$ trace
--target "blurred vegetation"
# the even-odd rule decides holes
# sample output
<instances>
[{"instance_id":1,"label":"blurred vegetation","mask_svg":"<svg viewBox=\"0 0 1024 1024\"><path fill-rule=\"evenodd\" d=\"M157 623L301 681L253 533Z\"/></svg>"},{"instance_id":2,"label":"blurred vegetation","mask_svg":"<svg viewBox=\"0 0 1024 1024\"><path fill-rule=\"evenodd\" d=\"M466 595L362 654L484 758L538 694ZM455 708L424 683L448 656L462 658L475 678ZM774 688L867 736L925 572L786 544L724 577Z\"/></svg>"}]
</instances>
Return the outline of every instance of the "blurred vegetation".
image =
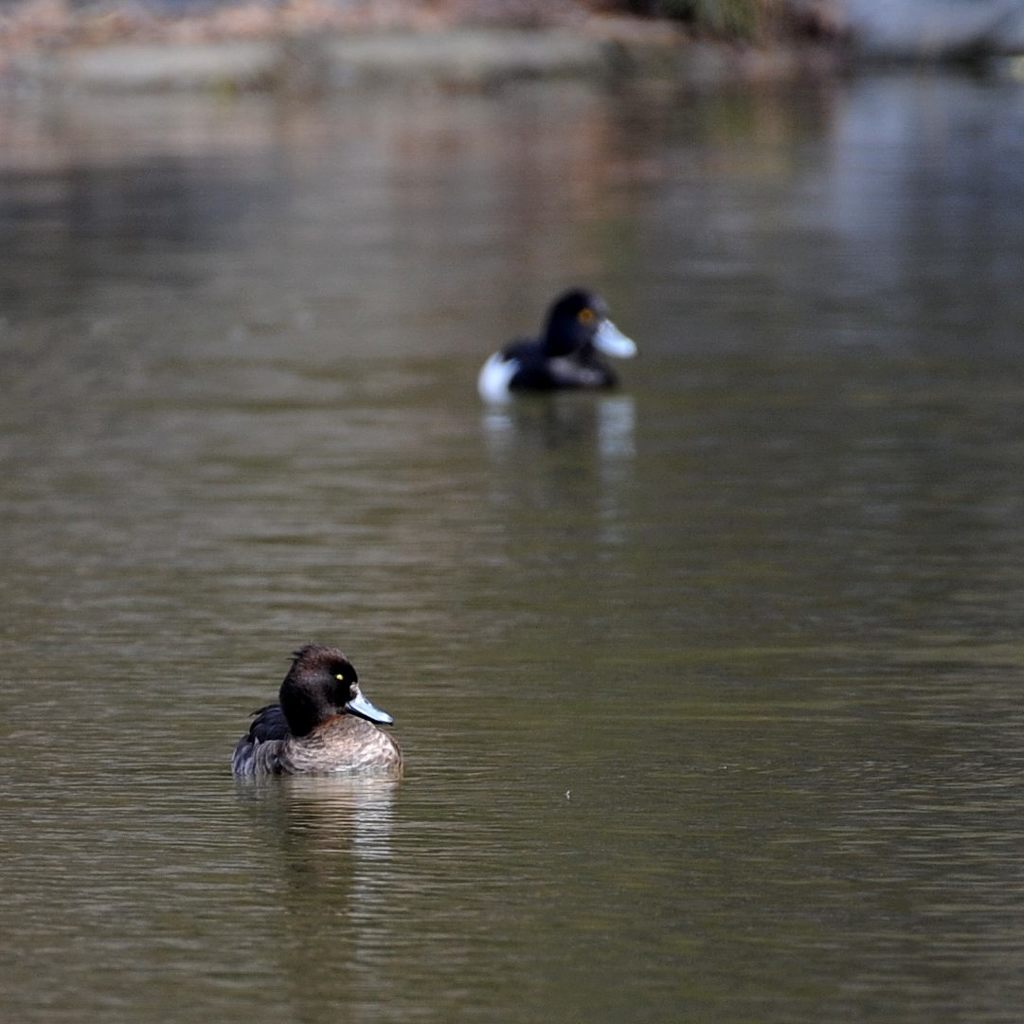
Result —
<instances>
[{"instance_id":1,"label":"blurred vegetation","mask_svg":"<svg viewBox=\"0 0 1024 1024\"><path fill-rule=\"evenodd\" d=\"M720 38L747 41L775 36L827 38L837 35L840 20L831 0L620 0L611 6L622 12L646 17L670 19L689 25L696 32Z\"/></svg>"},{"instance_id":2,"label":"blurred vegetation","mask_svg":"<svg viewBox=\"0 0 1024 1024\"><path fill-rule=\"evenodd\" d=\"M650 12L659 16L682 20L704 31L717 35L753 38L764 28L769 12L770 0L656 0L648 5L655 9Z\"/></svg>"}]
</instances>

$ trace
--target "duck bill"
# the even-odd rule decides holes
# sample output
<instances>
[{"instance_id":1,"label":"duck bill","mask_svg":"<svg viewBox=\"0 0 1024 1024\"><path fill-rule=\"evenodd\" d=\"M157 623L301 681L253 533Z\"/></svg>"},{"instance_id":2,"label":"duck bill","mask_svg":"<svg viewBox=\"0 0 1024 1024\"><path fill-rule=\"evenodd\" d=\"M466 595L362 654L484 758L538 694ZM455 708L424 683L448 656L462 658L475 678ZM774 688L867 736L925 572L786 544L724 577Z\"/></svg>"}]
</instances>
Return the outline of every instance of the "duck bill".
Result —
<instances>
[{"instance_id":1,"label":"duck bill","mask_svg":"<svg viewBox=\"0 0 1024 1024\"><path fill-rule=\"evenodd\" d=\"M595 334L593 341L595 347L604 354L619 358L630 358L636 355L638 346L618 329L611 320L604 319Z\"/></svg>"},{"instance_id":2,"label":"duck bill","mask_svg":"<svg viewBox=\"0 0 1024 1024\"><path fill-rule=\"evenodd\" d=\"M347 712L375 723L390 725L395 721L391 715L378 708L358 691L356 696L344 705Z\"/></svg>"}]
</instances>

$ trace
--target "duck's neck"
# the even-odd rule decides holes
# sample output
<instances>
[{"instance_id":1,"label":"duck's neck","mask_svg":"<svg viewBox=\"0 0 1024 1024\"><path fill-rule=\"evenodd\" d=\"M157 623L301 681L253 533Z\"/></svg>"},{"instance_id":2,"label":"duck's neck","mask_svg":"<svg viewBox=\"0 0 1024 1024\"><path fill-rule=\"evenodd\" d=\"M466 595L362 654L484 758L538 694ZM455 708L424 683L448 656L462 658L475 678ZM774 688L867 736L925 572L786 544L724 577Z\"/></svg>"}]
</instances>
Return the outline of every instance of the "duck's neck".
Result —
<instances>
[{"instance_id":1,"label":"duck's neck","mask_svg":"<svg viewBox=\"0 0 1024 1024\"><path fill-rule=\"evenodd\" d=\"M306 736L324 720L338 712L314 691L295 685L286 679L281 688L280 695L280 702L286 718L290 732L297 737Z\"/></svg>"}]
</instances>

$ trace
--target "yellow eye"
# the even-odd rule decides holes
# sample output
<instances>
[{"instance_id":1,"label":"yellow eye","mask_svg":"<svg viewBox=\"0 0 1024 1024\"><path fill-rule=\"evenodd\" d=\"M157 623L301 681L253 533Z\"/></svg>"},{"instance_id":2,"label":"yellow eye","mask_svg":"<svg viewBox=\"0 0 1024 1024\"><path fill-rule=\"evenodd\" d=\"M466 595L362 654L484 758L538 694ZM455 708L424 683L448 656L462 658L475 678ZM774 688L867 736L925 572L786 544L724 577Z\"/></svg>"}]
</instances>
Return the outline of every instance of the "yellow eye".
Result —
<instances>
[{"instance_id":1,"label":"yellow eye","mask_svg":"<svg viewBox=\"0 0 1024 1024\"><path fill-rule=\"evenodd\" d=\"M589 308L583 308L578 315L578 320L583 324L590 324L595 318L595 314L593 310Z\"/></svg>"},{"instance_id":2,"label":"yellow eye","mask_svg":"<svg viewBox=\"0 0 1024 1024\"><path fill-rule=\"evenodd\" d=\"M339 673L337 674L336 675L336 679L340 681L345 681L345 678L343 673Z\"/></svg>"}]
</instances>

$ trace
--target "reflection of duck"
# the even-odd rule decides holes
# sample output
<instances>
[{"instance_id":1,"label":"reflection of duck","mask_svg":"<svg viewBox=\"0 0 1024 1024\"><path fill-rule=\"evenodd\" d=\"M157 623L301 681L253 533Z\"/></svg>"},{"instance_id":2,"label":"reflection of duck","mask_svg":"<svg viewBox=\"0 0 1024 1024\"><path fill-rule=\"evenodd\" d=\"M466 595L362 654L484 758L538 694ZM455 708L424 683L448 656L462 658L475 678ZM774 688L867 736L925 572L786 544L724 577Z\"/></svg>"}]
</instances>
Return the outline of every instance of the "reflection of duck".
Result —
<instances>
[{"instance_id":1,"label":"reflection of duck","mask_svg":"<svg viewBox=\"0 0 1024 1024\"><path fill-rule=\"evenodd\" d=\"M281 686L278 704L267 705L256 712L248 733L239 740L231 760L234 775L260 775L373 771L401 774L402 756L397 743L373 723L392 724L393 718L366 699L359 690L357 671L338 648L310 644L296 652L290 669Z\"/></svg>"},{"instance_id":2,"label":"reflection of duck","mask_svg":"<svg viewBox=\"0 0 1024 1024\"><path fill-rule=\"evenodd\" d=\"M308 1022L324 1020L324 995L346 991L349 1005L357 1008L353 1021L373 1020L379 1007L380 979L385 975L390 953L401 947L403 915L394 914L394 894L408 881L392 850L397 801L403 788L398 776L366 772L235 778L235 789L239 810L249 825L246 841L240 844L238 863L247 878L258 876L259 898L252 929L242 929L254 942L256 970L274 975L275 999L284 1006L283 1019ZM311 933L321 948L345 952L335 956L308 956ZM260 920L273 919L274 942L261 937Z\"/></svg>"},{"instance_id":3,"label":"reflection of duck","mask_svg":"<svg viewBox=\"0 0 1024 1024\"><path fill-rule=\"evenodd\" d=\"M600 353L621 358L629 358L636 354L636 345L610 322L605 302L595 293L574 289L561 296L550 308L543 336L536 340L522 340L513 342L487 360L478 376L478 391L485 401L503 401L514 391L547 391L565 389L603 389L615 386L617 378Z\"/></svg>"},{"instance_id":4,"label":"reflection of duck","mask_svg":"<svg viewBox=\"0 0 1024 1024\"><path fill-rule=\"evenodd\" d=\"M293 852L304 853L312 849L318 853L357 854L360 859L385 860L389 854L394 802L401 782L396 775L362 772L356 773L307 774L283 776L272 780L265 776L247 776L237 778L238 796L259 813L259 820L270 824L272 832ZM313 857L310 864L302 863L303 870L323 869L328 873L332 865ZM353 873L344 872L350 885Z\"/></svg>"},{"instance_id":5,"label":"reflection of duck","mask_svg":"<svg viewBox=\"0 0 1024 1024\"><path fill-rule=\"evenodd\" d=\"M620 543L628 520L636 445L635 439L636 411L633 397L627 394L582 395L570 392L554 394L545 400L487 405L481 413L482 434L493 471L489 476L491 501L502 510L502 522L513 531L519 518L515 510L542 510L548 518L555 509L565 513L550 520L559 527L570 521L576 536L586 532L589 523L598 531L594 537L602 542ZM528 514L525 519L535 544L536 515ZM523 538L517 538L517 546L528 542Z\"/></svg>"},{"instance_id":6,"label":"reflection of duck","mask_svg":"<svg viewBox=\"0 0 1024 1024\"><path fill-rule=\"evenodd\" d=\"M625 394L602 395L595 401L582 401L575 395L558 396L549 402L492 405L483 411L481 420L491 455L504 458L520 445L550 450L580 445L584 451L598 453L604 460L634 455L635 404L632 397Z\"/></svg>"}]
</instances>

